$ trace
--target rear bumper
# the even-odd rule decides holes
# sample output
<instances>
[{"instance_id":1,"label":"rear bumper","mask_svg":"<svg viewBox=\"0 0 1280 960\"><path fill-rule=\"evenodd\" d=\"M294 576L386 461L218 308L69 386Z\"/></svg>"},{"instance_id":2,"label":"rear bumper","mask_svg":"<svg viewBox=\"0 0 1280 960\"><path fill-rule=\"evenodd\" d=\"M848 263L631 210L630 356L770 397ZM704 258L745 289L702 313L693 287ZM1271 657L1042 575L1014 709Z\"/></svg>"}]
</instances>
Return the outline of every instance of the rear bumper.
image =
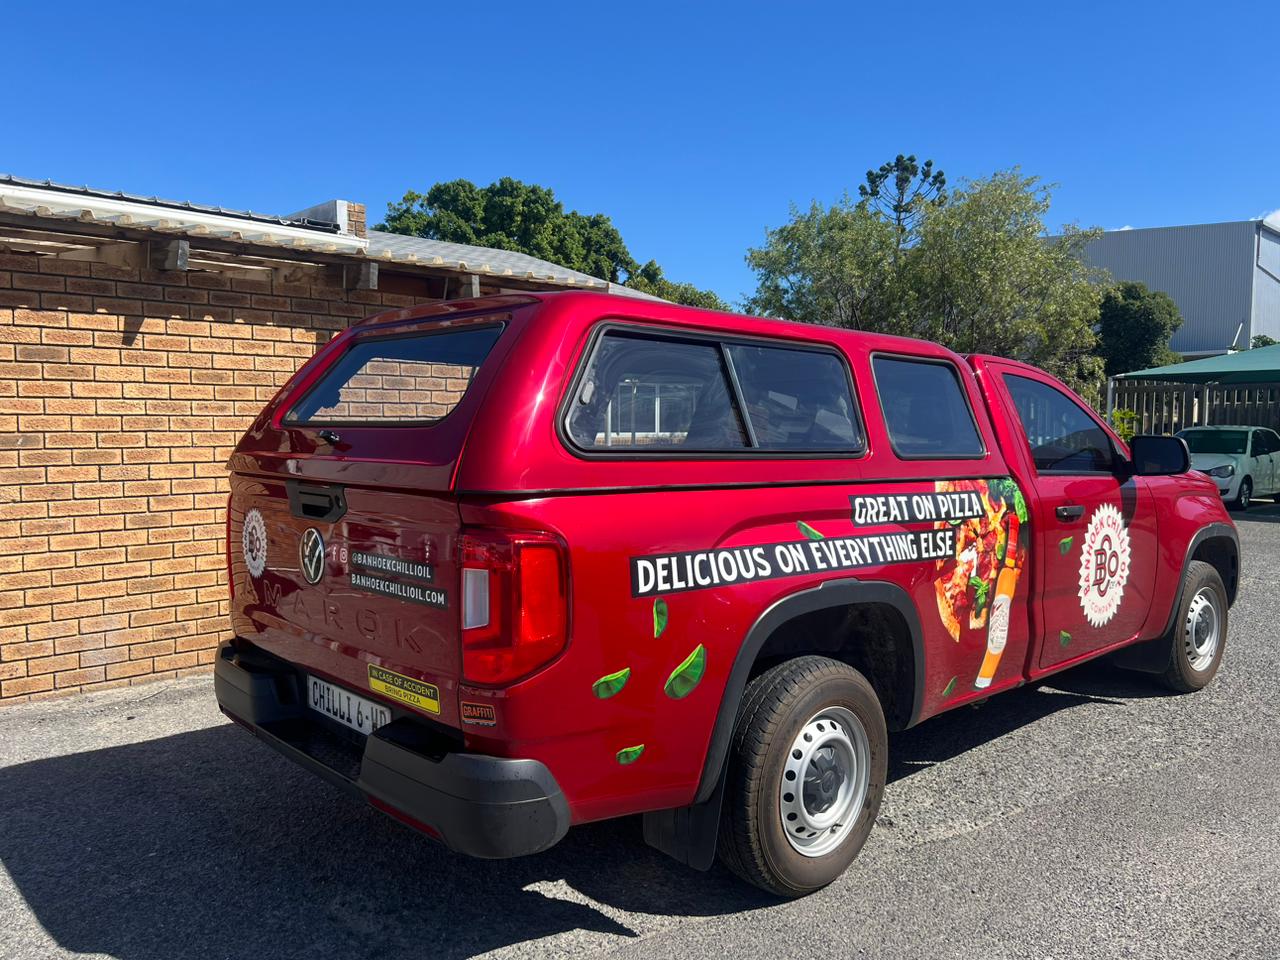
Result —
<instances>
[{"instance_id":1,"label":"rear bumper","mask_svg":"<svg viewBox=\"0 0 1280 960\"><path fill-rule=\"evenodd\" d=\"M254 649L240 650L225 644L218 652L215 667L215 695L222 711L281 753L330 782L387 812L437 835L452 850L482 858L506 858L541 852L558 842L570 826L567 801L549 770L537 760L500 758L448 750L448 743L408 717L398 718L364 739L363 749L331 733L302 704L298 675L288 664Z\"/></svg>"}]
</instances>

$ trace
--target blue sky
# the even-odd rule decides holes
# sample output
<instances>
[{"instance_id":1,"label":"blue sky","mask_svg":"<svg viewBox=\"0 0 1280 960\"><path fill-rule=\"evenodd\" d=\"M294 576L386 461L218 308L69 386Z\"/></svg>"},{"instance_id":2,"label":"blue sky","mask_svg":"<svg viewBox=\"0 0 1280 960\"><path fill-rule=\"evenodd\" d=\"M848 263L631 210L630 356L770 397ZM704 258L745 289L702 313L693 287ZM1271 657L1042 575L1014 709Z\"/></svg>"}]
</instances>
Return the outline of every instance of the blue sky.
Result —
<instances>
[{"instance_id":1,"label":"blue sky","mask_svg":"<svg viewBox=\"0 0 1280 960\"><path fill-rule=\"evenodd\" d=\"M903 151L934 159L953 182L1015 165L1058 185L1051 220L1114 228L1250 218L1280 209L1280 3L1040 4L696 4L424 4L12 5L5 11L5 71L10 86L0 118L0 172L282 214L337 196L367 202L372 223L405 190L463 176L482 184L506 175L552 187L569 208L611 215L637 259L657 258L671 278L707 286L734 302L755 286L742 255L788 216L789 205L853 192L867 169Z\"/></svg>"}]
</instances>

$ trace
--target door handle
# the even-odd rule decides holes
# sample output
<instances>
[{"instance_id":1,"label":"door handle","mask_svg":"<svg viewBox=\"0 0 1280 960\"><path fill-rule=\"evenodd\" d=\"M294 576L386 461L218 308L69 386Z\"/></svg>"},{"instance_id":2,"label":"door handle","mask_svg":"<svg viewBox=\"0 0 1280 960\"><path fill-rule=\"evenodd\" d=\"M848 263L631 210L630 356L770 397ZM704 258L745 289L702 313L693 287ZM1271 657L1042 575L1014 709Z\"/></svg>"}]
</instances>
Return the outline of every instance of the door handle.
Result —
<instances>
[{"instance_id":1,"label":"door handle","mask_svg":"<svg viewBox=\"0 0 1280 960\"><path fill-rule=\"evenodd\" d=\"M1084 511L1084 507L1080 505L1061 505L1056 508L1056 514L1059 520L1064 521L1072 521L1077 520L1082 517Z\"/></svg>"}]
</instances>

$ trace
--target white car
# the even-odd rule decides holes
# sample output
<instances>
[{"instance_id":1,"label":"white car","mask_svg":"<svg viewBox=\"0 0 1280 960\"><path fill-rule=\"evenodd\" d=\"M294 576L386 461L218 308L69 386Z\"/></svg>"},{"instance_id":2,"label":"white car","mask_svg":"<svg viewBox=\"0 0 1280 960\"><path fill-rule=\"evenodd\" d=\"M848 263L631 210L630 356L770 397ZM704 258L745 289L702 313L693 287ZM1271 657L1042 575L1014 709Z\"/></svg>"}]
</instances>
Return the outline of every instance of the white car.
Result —
<instances>
[{"instance_id":1,"label":"white car","mask_svg":"<svg viewBox=\"0 0 1280 960\"><path fill-rule=\"evenodd\" d=\"M1247 426L1208 426L1185 429L1177 433L1187 444L1191 457L1191 468L1207 473L1217 483L1221 496L1234 507L1245 510L1254 496L1276 496L1280 491L1280 435L1270 429Z\"/></svg>"}]
</instances>

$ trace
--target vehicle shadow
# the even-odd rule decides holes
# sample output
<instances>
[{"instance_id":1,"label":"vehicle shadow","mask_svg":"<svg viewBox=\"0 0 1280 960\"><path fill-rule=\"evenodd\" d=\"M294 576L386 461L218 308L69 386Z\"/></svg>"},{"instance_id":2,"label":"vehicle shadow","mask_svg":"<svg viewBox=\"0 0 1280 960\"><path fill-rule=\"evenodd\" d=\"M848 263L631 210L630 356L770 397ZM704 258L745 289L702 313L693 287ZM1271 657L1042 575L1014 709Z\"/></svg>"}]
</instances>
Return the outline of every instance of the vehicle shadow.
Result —
<instances>
[{"instance_id":1,"label":"vehicle shadow","mask_svg":"<svg viewBox=\"0 0 1280 960\"><path fill-rule=\"evenodd\" d=\"M1037 683L999 694L991 699L953 710L911 729L890 735L887 780L891 783L953 758L1061 711L1092 703L1123 707L1124 700L1161 695L1148 678L1121 670L1103 660L1088 663Z\"/></svg>"},{"instance_id":2,"label":"vehicle shadow","mask_svg":"<svg viewBox=\"0 0 1280 960\"><path fill-rule=\"evenodd\" d=\"M1246 511L1235 511L1231 514L1232 518L1236 523L1245 522L1274 523L1280 522L1280 499L1275 503L1254 502Z\"/></svg>"},{"instance_id":3,"label":"vehicle shadow","mask_svg":"<svg viewBox=\"0 0 1280 960\"><path fill-rule=\"evenodd\" d=\"M341 956L462 958L556 934L586 931L629 937L637 933L615 917L621 911L665 917L704 917L756 909L778 902L740 882L718 866L706 874L689 870L644 845L637 817L576 828L558 845L542 855L509 861L480 861L457 856L297 768L230 723L150 741L23 763L0 770L6 824L0 832L0 860L36 918L63 949L130 960ZM1116 702L1090 692L1070 692L1055 676L1053 688L1027 688L892 737L890 781L950 758L1058 711L1091 702ZM1127 682L1111 669L1110 684Z\"/></svg>"},{"instance_id":4,"label":"vehicle shadow","mask_svg":"<svg viewBox=\"0 0 1280 960\"><path fill-rule=\"evenodd\" d=\"M37 919L64 950L134 959L421 956L459 958L576 929L634 937L635 932L610 916L610 908L664 916L707 916L747 910L776 902L717 868L707 875L689 870L644 845L637 818L580 827L544 855L508 861L480 861L455 855L296 767L230 723L151 741L14 765L0 771L0 790L5 812L0 838L0 860Z\"/></svg>"}]
</instances>

